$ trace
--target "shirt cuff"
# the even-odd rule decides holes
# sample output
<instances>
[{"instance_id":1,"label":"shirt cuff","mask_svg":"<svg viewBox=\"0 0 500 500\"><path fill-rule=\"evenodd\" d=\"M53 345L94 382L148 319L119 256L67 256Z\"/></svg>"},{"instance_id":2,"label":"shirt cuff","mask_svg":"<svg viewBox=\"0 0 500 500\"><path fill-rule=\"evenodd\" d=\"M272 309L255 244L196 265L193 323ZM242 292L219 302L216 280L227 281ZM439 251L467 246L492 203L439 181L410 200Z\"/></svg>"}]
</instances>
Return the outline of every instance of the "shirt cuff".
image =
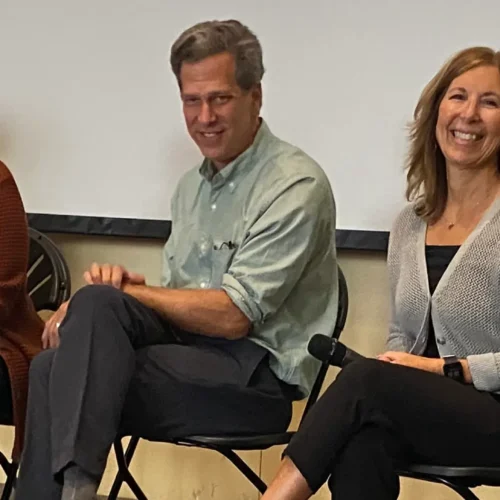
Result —
<instances>
[{"instance_id":1,"label":"shirt cuff","mask_svg":"<svg viewBox=\"0 0 500 500\"><path fill-rule=\"evenodd\" d=\"M475 388L481 391L495 392L500 390L500 379L497 362L497 358L498 354L492 353L484 353L486 354L472 355L466 357L468 362L473 384Z\"/></svg>"},{"instance_id":2,"label":"shirt cuff","mask_svg":"<svg viewBox=\"0 0 500 500\"><path fill-rule=\"evenodd\" d=\"M251 322L253 324L261 323L263 320L263 314L256 302L250 296L250 292L236 279L231 275L227 273L223 275L221 289L224 290L233 302L247 317Z\"/></svg>"}]
</instances>

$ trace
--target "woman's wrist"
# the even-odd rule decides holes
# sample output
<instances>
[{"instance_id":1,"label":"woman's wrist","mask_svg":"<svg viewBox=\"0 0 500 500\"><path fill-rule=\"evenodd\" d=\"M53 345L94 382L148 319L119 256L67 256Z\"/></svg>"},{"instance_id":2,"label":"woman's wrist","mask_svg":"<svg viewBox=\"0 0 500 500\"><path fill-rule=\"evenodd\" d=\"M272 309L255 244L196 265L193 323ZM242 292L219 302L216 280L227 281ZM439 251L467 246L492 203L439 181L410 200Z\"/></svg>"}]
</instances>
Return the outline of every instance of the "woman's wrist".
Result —
<instances>
[{"instance_id":1,"label":"woman's wrist","mask_svg":"<svg viewBox=\"0 0 500 500\"><path fill-rule=\"evenodd\" d=\"M459 360L462 366L463 372L464 382L467 384L472 384L472 378L469 365L467 359L461 359Z\"/></svg>"}]
</instances>

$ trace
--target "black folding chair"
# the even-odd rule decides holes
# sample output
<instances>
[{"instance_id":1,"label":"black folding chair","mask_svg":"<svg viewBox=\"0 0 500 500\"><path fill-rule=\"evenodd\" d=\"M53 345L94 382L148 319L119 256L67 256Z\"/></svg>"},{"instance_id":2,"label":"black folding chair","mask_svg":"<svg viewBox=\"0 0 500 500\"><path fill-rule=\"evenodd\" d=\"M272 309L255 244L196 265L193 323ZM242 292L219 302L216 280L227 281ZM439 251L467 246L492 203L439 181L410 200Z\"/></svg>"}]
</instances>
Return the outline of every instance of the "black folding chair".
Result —
<instances>
[{"instance_id":1,"label":"black folding chair","mask_svg":"<svg viewBox=\"0 0 500 500\"><path fill-rule=\"evenodd\" d=\"M466 500L481 500L470 489L480 486L500 486L500 467L450 467L439 465L412 464L400 468L397 473L401 476L442 484L452 489L462 498Z\"/></svg>"},{"instance_id":2,"label":"black folding chair","mask_svg":"<svg viewBox=\"0 0 500 500\"><path fill-rule=\"evenodd\" d=\"M71 288L70 273L67 265L61 253L51 239L36 230L29 228L29 239L30 243L29 256L29 262L27 272L27 289L37 311L48 310L56 311L63 302L69 299ZM0 368L2 382L0 398L0 425L13 425L11 393L10 392L10 382L8 382L8 374L5 363L1 363ZM7 475L6 482L0 500L9 500L13 489L18 468L18 463L9 461L0 450L0 465Z\"/></svg>"},{"instance_id":3,"label":"black folding chair","mask_svg":"<svg viewBox=\"0 0 500 500\"><path fill-rule=\"evenodd\" d=\"M184 446L209 449L218 452L230 460L251 483L263 494L268 486L248 465L244 460L237 455L235 451L261 451L277 445L286 445L295 433L290 431L275 434L248 436L233 436L229 437L221 436L191 436L183 438L162 441L164 442ZM125 453L120 439L115 440L114 446L118 465L118 472L108 497L109 500L116 500L123 482L127 484L138 500L148 500L130 472L129 466L141 437L132 436ZM346 281L342 271L339 266L338 270L339 288L339 295L338 312L335 327L331 336L338 339L344 328L348 311L348 291ZM302 419L303 419L317 399L324 381L329 365L326 363L322 363L311 392L307 400Z\"/></svg>"}]
</instances>

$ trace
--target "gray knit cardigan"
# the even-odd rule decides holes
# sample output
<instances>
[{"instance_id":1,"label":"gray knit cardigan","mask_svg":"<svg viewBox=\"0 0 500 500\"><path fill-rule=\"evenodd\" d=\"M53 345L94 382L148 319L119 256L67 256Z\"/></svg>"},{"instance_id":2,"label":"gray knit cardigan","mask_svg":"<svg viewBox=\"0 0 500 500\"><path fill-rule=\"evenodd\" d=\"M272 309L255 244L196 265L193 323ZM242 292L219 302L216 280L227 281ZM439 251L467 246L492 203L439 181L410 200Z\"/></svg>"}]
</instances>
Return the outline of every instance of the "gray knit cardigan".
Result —
<instances>
[{"instance_id":1,"label":"gray knit cardigan","mask_svg":"<svg viewBox=\"0 0 500 500\"><path fill-rule=\"evenodd\" d=\"M388 267L392 308L387 346L388 350L409 352L418 355L423 354L426 344L430 317L433 322L438 350L441 356L452 355L468 360L474 386L481 391L500 392L500 196L485 213L477 226L461 246L440 280L434 293L430 295L425 257L426 222L416 215L413 205L409 205L401 212L396 220L390 235L388 257Z\"/></svg>"}]
</instances>

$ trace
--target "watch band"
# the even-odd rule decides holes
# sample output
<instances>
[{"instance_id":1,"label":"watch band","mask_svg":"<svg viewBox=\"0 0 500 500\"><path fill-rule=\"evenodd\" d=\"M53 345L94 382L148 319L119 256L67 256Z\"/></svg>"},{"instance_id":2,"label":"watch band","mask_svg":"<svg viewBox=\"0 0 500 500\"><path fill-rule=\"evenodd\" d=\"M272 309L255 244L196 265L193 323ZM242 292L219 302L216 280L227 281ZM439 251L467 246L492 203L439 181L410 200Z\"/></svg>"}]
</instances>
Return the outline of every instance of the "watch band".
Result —
<instances>
[{"instance_id":1,"label":"watch band","mask_svg":"<svg viewBox=\"0 0 500 500\"><path fill-rule=\"evenodd\" d=\"M444 361L443 372L445 376L459 382L464 383L464 378L463 369L462 365L456 356L452 355L447 356L443 356Z\"/></svg>"}]
</instances>

